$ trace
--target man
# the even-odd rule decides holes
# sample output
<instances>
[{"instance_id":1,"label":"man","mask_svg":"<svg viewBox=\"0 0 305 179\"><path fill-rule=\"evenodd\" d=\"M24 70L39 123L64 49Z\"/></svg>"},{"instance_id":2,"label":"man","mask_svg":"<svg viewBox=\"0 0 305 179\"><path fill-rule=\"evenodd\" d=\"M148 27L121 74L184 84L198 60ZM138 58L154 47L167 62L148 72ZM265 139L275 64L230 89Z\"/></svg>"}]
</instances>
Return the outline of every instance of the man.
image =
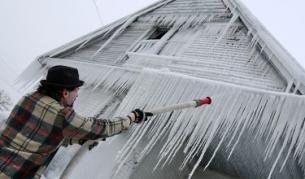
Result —
<instances>
[{"instance_id":1,"label":"man","mask_svg":"<svg viewBox=\"0 0 305 179\"><path fill-rule=\"evenodd\" d=\"M153 114L136 109L125 117L117 117L111 120L105 120L93 118L86 118L79 115L73 110L73 104L78 95L79 87L83 85L83 81L79 80L78 70L74 68L65 66L54 66L48 70L46 80L41 80L39 88L31 94L24 96L15 106L6 122L2 127L2 131L0 135L0 178L39 178L38 173L41 173L41 168L48 165L56 153L57 150L67 138L72 144L75 141L81 141L92 140L112 136L119 133L124 130L128 129L131 122L139 123Z\"/></svg>"}]
</instances>

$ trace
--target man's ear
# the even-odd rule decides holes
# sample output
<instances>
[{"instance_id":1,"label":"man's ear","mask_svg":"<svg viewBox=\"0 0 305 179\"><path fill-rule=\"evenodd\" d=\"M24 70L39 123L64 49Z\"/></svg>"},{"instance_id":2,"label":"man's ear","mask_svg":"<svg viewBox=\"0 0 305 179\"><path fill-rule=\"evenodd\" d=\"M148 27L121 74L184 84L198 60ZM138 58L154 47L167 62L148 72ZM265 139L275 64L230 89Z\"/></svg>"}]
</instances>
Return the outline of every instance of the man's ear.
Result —
<instances>
[{"instance_id":1,"label":"man's ear","mask_svg":"<svg viewBox=\"0 0 305 179\"><path fill-rule=\"evenodd\" d=\"M63 98L67 98L69 93L68 94L68 90L64 89L62 92L62 94Z\"/></svg>"}]
</instances>

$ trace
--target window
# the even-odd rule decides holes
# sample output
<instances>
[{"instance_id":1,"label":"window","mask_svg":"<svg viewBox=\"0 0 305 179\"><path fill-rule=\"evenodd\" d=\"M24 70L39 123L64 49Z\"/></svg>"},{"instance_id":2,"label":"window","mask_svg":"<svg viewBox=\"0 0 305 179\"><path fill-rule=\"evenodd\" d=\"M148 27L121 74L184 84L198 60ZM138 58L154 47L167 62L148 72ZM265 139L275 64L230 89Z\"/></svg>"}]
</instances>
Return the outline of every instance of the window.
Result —
<instances>
[{"instance_id":1,"label":"window","mask_svg":"<svg viewBox=\"0 0 305 179\"><path fill-rule=\"evenodd\" d=\"M148 38L148 40L157 40L162 38L168 31L168 29L166 28L157 28Z\"/></svg>"}]
</instances>

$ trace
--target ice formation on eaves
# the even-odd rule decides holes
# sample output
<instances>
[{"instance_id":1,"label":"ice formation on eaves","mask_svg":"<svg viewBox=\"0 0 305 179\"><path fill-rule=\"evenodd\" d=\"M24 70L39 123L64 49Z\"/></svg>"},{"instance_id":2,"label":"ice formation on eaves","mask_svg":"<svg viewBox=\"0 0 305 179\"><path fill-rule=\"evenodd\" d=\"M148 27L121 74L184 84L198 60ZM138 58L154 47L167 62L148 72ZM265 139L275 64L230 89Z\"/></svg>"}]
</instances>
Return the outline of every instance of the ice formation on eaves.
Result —
<instances>
[{"instance_id":1,"label":"ice formation on eaves","mask_svg":"<svg viewBox=\"0 0 305 179\"><path fill-rule=\"evenodd\" d=\"M182 169L193 159L199 156L190 176L191 177L205 155L206 150L217 135L222 136L214 153L215 155L219 148L223 147L230 151L230 157L244 132L247 131L248 135L253 136L253 140L264 139L268 142L264 153L265 159L271 156L275 151L275 147L281 142L281 148L276 154L276 158L273 162L268 178L271 178L275 168L278 165L283 168L288 159L291 155L304 167L304 152L305 143L304 116L305 98L300 96L254 89L218 82L206 80L170 73L160 73L148 71L141 74L125 98L118 111L122 114L134 108L144 106L147 111L155 106L166 105L176 103L187 100L199 98L203 96L211 96L213 100L212 105L196 109L190 109L162 115L156 117L140 127L135 127L133 135L122 150L121 156L118 158L119 164L118 171L137 147L137 144L147 135L150 140L141 153L139 159L139 161L152 150L155 144L165 136L167 136L166 142L160 152L160 156L158 164L163 166L170 163L181 146L186 154L186 156L181 166ZM278 163L280 156L285 158L283 163ZM206 168L213 159L213 155L205 166Z\"/></svg>"},{"instance_id":2,"label":"ice formation on eaves","mask_svg":"<svg viewBox=\"0 0 305 179\"><path fill-rule=\"evenodd\" d=\"M58 61L50 59L44 68L58 64L76 66L80 71L81 76L93 90L103 85L103 89L111 89L120 93L127 93L118 110L116 115L124 115L134 108L145 106L146 110L161 106L211 95L214 104L205 107L185 110L167 114L158 115L142 126L133 126L131 136L118 158L117 174L121 172L122 165L132 158L140 141L148 137L149 141L136 160L141 161L154 147L157 142L165 138L166 142L161 150L157 165L164 166L170 164L178 150L182 148L186 156L180 168L183 168L193 160L197 160L190 177L201 162L207 150L216 137L220 137L214 155L221 148L226 148L230 154L234 154L236 146L240 145L240 139L244 134L249 135L252 140L266 140L264 157L267 159L275 153L276 157L273 161L269 179L277 166L284 167L289 156L293 156L304 170L304 154L305 142L301 139L305 138L304 121L305 111L303 110L305 103L304 97L290 94L260 90L219 82L196 78L174 73L146 71L138 75L139 71L110 66L85 64L81 62L70 64L64 60ZM28 85L39 80L34 78L26 78L31 81L24 83ZM274 148L282 143L279 152ZM280 157L285 158L283 163L278 162ZM213 161L214 154L208 161ZM38 79L42 77L37 75ZM208 167L209 163L204 166Z\"/></svg>"}]
</instances>

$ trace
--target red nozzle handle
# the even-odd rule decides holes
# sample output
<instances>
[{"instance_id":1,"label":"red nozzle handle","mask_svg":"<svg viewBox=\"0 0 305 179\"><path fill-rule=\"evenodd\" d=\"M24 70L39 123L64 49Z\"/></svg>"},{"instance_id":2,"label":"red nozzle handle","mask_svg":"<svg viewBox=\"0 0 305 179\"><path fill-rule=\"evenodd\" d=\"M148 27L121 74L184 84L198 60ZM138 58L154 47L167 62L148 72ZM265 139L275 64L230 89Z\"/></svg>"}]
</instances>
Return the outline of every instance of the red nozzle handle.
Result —
<instances>
[{"instance_id":1,"label":"red nozzle handle","mask_svg":"<svg viewBox=\"0 0 305 179\"><path fill-rule=\"evenodd\" d=\"M211 104L212 103L212 99L209 97L205 97L207 98L201 98L203 99L196 100L197 106L200 106L206 104Z\"/></svg>"}]
</instances>

